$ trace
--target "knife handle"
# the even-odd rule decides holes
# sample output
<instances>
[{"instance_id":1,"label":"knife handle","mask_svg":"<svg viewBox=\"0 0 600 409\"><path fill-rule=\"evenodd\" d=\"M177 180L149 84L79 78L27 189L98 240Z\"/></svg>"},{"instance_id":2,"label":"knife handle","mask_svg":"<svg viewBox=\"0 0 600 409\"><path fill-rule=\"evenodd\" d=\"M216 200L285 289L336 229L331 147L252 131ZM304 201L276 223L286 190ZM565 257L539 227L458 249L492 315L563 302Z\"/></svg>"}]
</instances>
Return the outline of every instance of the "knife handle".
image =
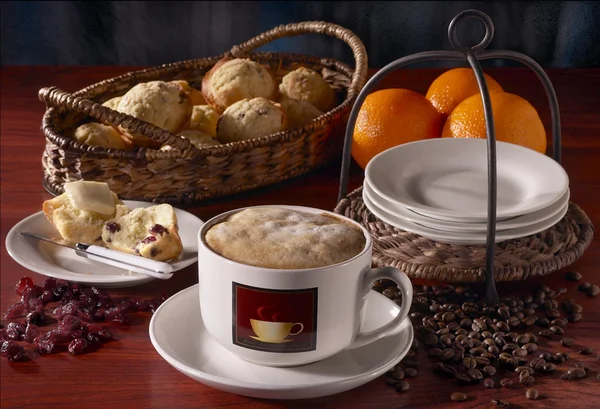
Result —
<instances>
[{"instance_id":1,"label":"knife handle","mask_svg":"<svg viewBox=\"0 0 600 409\"><path fill-rule=\"evenodd\" d=\"M111 265L120 268L162 279L172 278L173 268L170 264L145 258L140 256L134 255L94 245L86 246L77 245L77 254L92 260Z\"/></svg>"}]
</instances>

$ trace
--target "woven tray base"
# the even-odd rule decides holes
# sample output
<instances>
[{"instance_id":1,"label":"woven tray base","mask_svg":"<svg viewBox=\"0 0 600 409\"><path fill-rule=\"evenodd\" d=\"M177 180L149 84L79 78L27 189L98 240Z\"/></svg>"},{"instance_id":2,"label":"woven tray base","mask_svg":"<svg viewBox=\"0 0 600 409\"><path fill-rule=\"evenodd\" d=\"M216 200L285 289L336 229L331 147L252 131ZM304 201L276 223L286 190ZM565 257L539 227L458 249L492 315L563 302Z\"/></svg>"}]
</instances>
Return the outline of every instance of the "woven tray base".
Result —
<instances>
[{"instance_id":1,"label":"woven tray base","mask_svg":"<svg viewBox=\"0 0 600 409\"><path fill-rule=\"evenodd\" d=\"M381 221L369 211L362 200L362 187L351 193L337 205L334 211L359 222L369 230L373 238L373 264L377 266L393 266L405 272L409 277L446 282L472 282L483 281L486 249L484 245L463 246L439 243L410 232L400 230ZM594 233L594 226L583 210L575 204L570 203L568 212L560 222L545 231L530 236L497 243L495 253L496 281L507 281L524 280L534 276L541 276L549 274L571 264L582 256L592 240Z\"/></svg>"}]
</instances>

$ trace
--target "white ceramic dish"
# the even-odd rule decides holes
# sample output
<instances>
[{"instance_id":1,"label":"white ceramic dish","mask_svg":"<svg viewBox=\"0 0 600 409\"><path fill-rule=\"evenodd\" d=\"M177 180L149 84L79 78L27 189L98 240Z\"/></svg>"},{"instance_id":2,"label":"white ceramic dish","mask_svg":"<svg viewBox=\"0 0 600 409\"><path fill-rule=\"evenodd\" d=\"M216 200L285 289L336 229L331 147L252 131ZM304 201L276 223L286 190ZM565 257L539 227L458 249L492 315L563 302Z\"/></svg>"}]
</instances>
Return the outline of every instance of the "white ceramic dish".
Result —
<instances>
[{"instance_id":1,"label":"white ceramic dish","mask_svg":"<svg viewBox=\"0 0 600 409\"><path fill-rule=\"evenodd\" d=\"M363 200L368 209L376 216L383 221L402 230L408 231L441 243L464 245L482 245L486 244L486 233L470 233L448 232L432 229L403 219L390 214L381 209L376 205L365 195L363 190ZM551 227L562 219L568 209L568 203L557 214L541 222L524 227L497 232L495 236L495 243L517 238L529 236Z\"/></svg>"},{"instance_id":2,"label":"white ceramic dish","mask_svg":"<svg viewBox=\"0 0 600 409\"><path fill-rule=\"evenodd\" d=\"M320 397L349 390L371 381L384 374L400 361L410 349L414 336L410 319L405 319L399 328L382 339L355 349L347 349L329 358L312 364L295 367L279 368L256 365L238 358L215 342L206 331L201 318L197 284L182 291L166 300L153 315L149 328L150 339L157 352L179 372L203 384L228 392L257 398L276 399L299 399ZM381 294L371 291L368 296L365 308L365 331L376 328L389 321L398 314L399 306Z\"/></svg>"},{"instance_id":3,"label":"white ceramic dish","mask_svg":"<svg viewBox=\"0 0 600 409\"><path fill-rule=\"evenodd\" d=\"M397 205L380 196L370 188L366 179L363 186L364 193L373 204L389 214L420 225L441 231L467 233L478 233L487 231L487 221L479 223L463 223L434 219L414 212L402 206ZM548 207L535 212L513 218L496 222L496 227L497 231L502 231L529 226L543 221L555 215L564 209L565 205L567 205L570 197L570 191L569 188L559 200Z\"/></svg>"},{"instance_id":4,"label":"white ceramic dish","mask_svg":"<svg viewBox=\"0 0 600 409\"><path fill-rule=\"evenodd\" d=\"M391 148L375 156L368 164L365 173L370 187L380 196L391 202L427 216L444 220L481 222L487 218L487 143L485 139L441 138L408 143ZM502 220L534 212L547 207L561 198L569 187L568 174L554 159L530 149L509 143L497 142L497 219Z\"/></svg>"},{"instance_id":5,"label":"white ceramic dish","mask_svg":"<svg viewBox=\"0 0 600 409\"><path fill-rule=\"evenodd\" d=\"M155 278L89 260L76 255L73 250L55 245L30 239L20 235L19 232L30 232L45 236L59 237L57 231L48 221L42 212L38 212L22 220L11 229L6 238L6 248L9 254L17 263L30 270L40 274L52 277L99 287L123 287L139 285L155 279ZM172 261L173 271L181 270L197 261L197 233L204 222L192 214L175 208L175 212L178 220L179 232L183 246L183 251L179 259ZM134 201L123 201L126 205L132 208L153 206L153 203Z\"/></svg>"}]
</instances>

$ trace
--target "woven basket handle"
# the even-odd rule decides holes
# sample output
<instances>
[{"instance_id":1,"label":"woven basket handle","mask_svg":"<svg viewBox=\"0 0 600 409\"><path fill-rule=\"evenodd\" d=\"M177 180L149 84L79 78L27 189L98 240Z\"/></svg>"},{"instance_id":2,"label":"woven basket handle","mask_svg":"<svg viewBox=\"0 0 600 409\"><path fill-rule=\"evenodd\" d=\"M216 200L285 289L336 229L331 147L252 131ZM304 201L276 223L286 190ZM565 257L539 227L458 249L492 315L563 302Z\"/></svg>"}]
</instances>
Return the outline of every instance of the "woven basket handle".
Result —
<instances>
[{"instance_id":1,"label":"woven basket handle","mask_svg":"<svg viewBox=\"0 0 600 409\"><path fill-rule=\"evenodd\" d=\"M55 86L40 89L38 93L39 100L45 103L47 107L56 107L88 115L104 123L110 124L116 127L120 127L131 133L144 135L158 142L172 146L175 150L169 152L171 157L177 157L186 158L199 151L187 138L183 138L154 125L126 114L111 109L88 99L75 96Z\"/></svg>"},{"instance_id":2,"label":"woven basket handle","mask_svg":"<svg viewBox=\"0 0 600 409\"><path fill-rule=\"evenodd\" d=\"M230 53L237 58L243 58L252 50L279 38L309 33L315 33L326 34L344 41L352 50L355 61L355 69L352 78L351 84L348 90L348 96L353 97L357 96L366 81L367 75L368 63L366 50L361 40L351 31L338 25L326 22L318 21L309 21L278 26L243 43L232 48Z\"/></svg>"}]
</instances>

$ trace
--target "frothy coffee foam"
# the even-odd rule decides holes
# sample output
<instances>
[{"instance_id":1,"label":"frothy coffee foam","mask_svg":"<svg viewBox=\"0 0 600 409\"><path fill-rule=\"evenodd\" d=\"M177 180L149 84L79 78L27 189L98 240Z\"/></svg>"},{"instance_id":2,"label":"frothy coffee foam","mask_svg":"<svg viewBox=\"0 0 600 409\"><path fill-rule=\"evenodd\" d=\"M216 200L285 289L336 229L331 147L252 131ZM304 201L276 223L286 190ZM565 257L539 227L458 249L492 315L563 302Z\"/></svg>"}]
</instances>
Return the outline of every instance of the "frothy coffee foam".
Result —
<instances>
[{"instance_id":1,"label":"frothy coffee foam","mask_svg":"<svg viewBox=\"0 0 600 409\"><path fill-rule=\"evenodd\" d=\"M324 214L313 214L275 207L246 209L231 216L226 220L211 227L205 235L206 244L215 252L231 260L248 265L270 268L289 269L314 268L336 264L354 257L362 251L366 243L362 230L343 220Z\"/></svg>"}]
</instances>

